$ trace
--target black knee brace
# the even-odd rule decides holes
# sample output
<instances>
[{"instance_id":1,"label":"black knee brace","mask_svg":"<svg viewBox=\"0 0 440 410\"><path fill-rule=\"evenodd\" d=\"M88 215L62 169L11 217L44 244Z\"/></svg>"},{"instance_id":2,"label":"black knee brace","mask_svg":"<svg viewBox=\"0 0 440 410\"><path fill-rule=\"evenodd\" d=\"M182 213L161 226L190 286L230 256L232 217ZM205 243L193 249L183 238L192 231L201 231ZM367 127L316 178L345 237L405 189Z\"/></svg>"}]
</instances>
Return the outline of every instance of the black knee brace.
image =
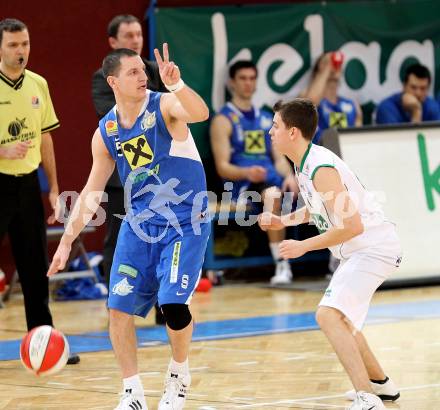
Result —
<instances>
[{"instance_id":1,"label":"black knee brace","mask_svg":"<svg viewBox=\"0 0 440 410\"><path fill-rule=\"evenodd\" d=\"M160 307L165 318L166 323L170 329L176 331L181 330L185 328L190 324L192 320L192 316L189 310L188 305L184 304L165 304Z\"/></svg>"}]
</instances>

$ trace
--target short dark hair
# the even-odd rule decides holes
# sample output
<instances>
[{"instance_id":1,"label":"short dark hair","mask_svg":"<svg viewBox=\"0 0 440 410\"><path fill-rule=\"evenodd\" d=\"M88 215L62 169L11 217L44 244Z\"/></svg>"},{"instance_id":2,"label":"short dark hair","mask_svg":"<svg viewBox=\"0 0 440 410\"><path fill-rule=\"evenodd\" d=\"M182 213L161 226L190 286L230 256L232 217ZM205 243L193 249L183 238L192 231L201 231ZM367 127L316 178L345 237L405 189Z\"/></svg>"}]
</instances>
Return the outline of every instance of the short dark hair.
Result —
<instances>
[{"instance_id":1,"label":"short dark hair","mask_svg":"<svg viewBox=\"0 0 440 410\"><path fill-rule=\"evenodd\" d=\"M295 127L299 129L305 139L311 141L315 135L318 121L318 114L315 106L309 99L303 98L296 98L286 103L279 101L273 106L273 111L279 113L287 128Z\"/></svg>"},{"instance_id":2,"label":"short dark hair","mask_svg":"<svg viewBox=\"0 0 440 410\"><path fill-rule=\"evenodd\" d=\"M233 79L238 71L241 69L247 68L251 68L255 70L256 74L257 75L258 75L258 71L256 66L255 63L249 60L239 60L232 64L229 68L229 78Z\"/></svg>"},{"instance_id":3,"label":"short dark hair","mask_svg":"<svg viewBox=\"0 0 440 410\"><path fill-rule=\"evenodd\" d=\"M110 22L107 29L108 37L111 37L116 38L119 30L120 25L123 23L128 23L126 24L134 23L136 22L140 24L140 22L138 18L132 15L125 14L123 15L118 15L113 18Z\"/></svg>"},{"instance_id":4,"label":"short dark hair","mask_svg":"<svg viewBox=\"0 0 440 410\"><path fill-rule=\"evenodd\" d=\"M404 76L404 84L406 84L411 74L415 75L417 78L422 79L428 79L429 83L431 83L431 75L429 69L425 66L418 63L417 63L410 65L406 70Z\"/></svg>"},{"instance_id":5,"label":"short dark hair","mask_svg":"<svg viewBox=\"0 0 440 410\"><path fill-rule=\"evenodd\" d=\"M122 62L120 61L122 57L126 57L139 56L136 52L130 49L125 48L121 48L112 51L105 57L102 64L102 68L105 79L109 76L114 76L119 74L120 67Z\"/></svg>"},{"instance_id":6,"label":"short dark hair","mask_svg":"<svg viewBox=\"0 0 440 410\"><path fill-rule=\"evenodd\" d=\"M12 18L7 18L0 21L0 45L1 45L3 37L3 32L18 32L22 31L27 30L27 26L22 22L19 20Z\"/></svg>"}]
</instances>

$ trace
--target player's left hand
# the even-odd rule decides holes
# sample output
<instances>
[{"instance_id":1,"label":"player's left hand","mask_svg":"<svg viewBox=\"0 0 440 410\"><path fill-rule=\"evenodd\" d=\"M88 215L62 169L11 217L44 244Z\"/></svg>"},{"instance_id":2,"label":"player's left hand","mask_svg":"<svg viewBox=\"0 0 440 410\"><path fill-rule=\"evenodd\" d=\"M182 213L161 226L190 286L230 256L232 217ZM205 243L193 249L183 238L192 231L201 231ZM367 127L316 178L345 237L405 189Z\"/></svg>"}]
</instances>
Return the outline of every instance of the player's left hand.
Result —
<instances>
[{"instance_id":1,"label":"player's left hand","mask_svg":"<svg viewBox=\"0 0 440 410\"><path fill-rule=\"evenodd\" d=\"M283 259L298 258L304 255L308 250L305 245L303 241L291 240L285 240L280 243L279 249L279 254Z\"/></svg>"},{"instance_id":2,"label":"player's left hand","mask_svg":"<svg viewBox=\"0 0 440 410\"><path fill-rule=\"evenodd\" d=\"M61 208L60 201L58 201L58 198L59 194L58 190L51 190L48 197L51 208L53 212L52 213L48 218L47 220L48 224L52 224L56 222L59 218L61 214Z\"/></svg>"},{"instance_id":3,"label":"player's left hand","mask_svg":"<svg viewBox=\"0 0 440 410\"><path fill-rule=\"evenodd\" d=\"M47 275L49 277L53 275L59 271L64 269L68 260L71 249L71 245L60 242L60 243L54 255L50 266L48 270Z\"/></svg>"},{"instance_id":4,"label":"player's left hand","mask_svg":"<svg viewBox=\"0 0 440 410\"><path fill-rule=\"evenodd\" d=\"M169 86L177 83L181 78L180 71L178 67L174 62L169 60L168 44L164 42L163 47L163 60L158 49L154 49L155 56L159 69L160 76L164 84Z\"/></svg>"}]
</instances>

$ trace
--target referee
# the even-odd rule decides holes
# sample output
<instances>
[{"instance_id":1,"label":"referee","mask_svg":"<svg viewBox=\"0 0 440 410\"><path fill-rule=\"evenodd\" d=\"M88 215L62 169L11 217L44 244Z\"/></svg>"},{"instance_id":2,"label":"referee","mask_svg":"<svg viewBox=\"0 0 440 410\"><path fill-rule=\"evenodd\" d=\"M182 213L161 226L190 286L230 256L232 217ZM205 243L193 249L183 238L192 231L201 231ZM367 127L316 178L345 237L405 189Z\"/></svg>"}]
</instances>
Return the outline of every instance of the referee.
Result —
<instances>
[{"instance_id":1,"label":"referee","mask_svg":"<svg viewBox=\"0 0 440 410\"><path fill-rule=\"evenodd\" d=\"M25 69L29 57L30 49L29 33L25 24L18 20L9 18L0 21L0 188L1 192L0 209L0 241L8 233L23 292L27 326L28 330L41 325L54 326L48 304L49 294L47 273L48 267L46 229L44 211L37 172L41 162L48 178L50 190L49 199L53 212L47 222L55 223L55 207L59 191L57 180L54 150L50 132L60 126L52 104L47 83L43 77ZM79 356L73 356L68 359L71 364L79 362Z\"/></svg>"}]
</instances>

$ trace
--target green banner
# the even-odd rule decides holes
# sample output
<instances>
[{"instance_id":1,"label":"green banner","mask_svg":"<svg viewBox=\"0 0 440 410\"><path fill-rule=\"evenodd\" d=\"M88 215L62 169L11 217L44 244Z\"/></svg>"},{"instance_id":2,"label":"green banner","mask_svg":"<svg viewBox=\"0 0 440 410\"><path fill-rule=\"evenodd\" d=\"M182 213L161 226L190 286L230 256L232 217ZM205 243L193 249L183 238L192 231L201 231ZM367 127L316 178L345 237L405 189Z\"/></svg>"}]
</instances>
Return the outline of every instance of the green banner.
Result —
<instances>
[{"instance_id":1,"label":"green banner","mask_svg":"<svg viewBox=\"0 0 440 410\"><path fill-rule=\"evenodd\" d=\"M276 100L296 97L307 86L311 67L318 56L327 51L341 50L345 56L340 95L357 100L363 107L366 123L371 122L371 113L375 105L385 97L400 90L402 73L408 64L418 61L430 68L433 78L432 93L435 85L435 73L440 65L440 32L439 28L440 2L436 0L366 1L263 6L178 8L158 8L156 15L156 43L169 42L171 57L180 67L184 80L204 97L214 112L226 102L228 94L225 86L228 65L236 59L251 59L258 64L259 78L254 103L258 106L272 106ZM209 156L208 124L198 124L191 127L202 155Z\"/></svg>"}]
</instances>

